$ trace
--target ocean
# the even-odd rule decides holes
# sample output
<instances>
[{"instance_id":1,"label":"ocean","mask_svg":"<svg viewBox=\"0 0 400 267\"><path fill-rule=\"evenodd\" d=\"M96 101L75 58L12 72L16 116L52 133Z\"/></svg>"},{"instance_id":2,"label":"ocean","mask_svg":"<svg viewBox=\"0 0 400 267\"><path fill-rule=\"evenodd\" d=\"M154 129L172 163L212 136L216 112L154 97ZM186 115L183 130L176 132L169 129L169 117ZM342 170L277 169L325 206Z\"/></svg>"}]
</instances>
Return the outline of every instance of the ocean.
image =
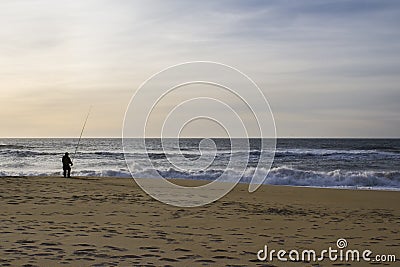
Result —
<instances>
[{"instance_id":1,"label":"ocean","mask_svg":"<svg viewBox=\"0 0 400 267\"><path fill-rule=\"evenodd\" d=\"M278 139L274 161L271 170L263 183L267 184L296 186L325 187L357 189L371 189L400 190L400 139L313 139ZM92 138L82 139L77 154L73 155L78 139L60 139L54 138L36 139L2 138L0 142L0 176L61 176L62 170L61 158L66 151L70 152L74 162L72 175L79 176L119 177L124 178L132 177L125 162L122 146L122 140L117 138ZM175 167L168 160L182 154L185 158L195 160L200 157L199 143L201 139L190 138L179 140L179 148L167 144L163 149L159 139L146 139L147 151L142 151L133 145L129 150L130 156L136 160L131 169L134 177L148 177L150 171L142 166L141 162L148 156L151 160L154 167L164 178L178 178L202 180L216 180L224 171L231 156L235 154L249 154L249 161L247 167L242 176L241 182L248 183L254 169L257 165L260 153L260 139L250 139L250 152L244 151L230 151L230 139L213 139L217 149L213 162L205 169L188 168L184 169ZM232 168L228 171L232 173L243 171Z\"/></svg>"}]
</instances>

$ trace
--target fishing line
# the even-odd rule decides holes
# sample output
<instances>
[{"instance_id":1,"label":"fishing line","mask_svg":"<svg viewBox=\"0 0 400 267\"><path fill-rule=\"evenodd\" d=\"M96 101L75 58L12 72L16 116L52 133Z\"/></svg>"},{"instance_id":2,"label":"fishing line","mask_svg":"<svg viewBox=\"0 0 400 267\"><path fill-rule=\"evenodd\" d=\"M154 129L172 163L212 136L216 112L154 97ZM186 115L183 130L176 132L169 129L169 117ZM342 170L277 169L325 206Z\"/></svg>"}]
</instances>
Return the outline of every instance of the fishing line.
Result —
<instances>
[{"instance_id":1,"label":"fishing line","mask_svg":"<svg viewBox=\"0 0 400 267\"><path fill-rule=\"evenodd\" d=\"M90 107L87 115L82 128L79 139L78 138L78 142L76 146L73 158L75 161L77 151L81 141L83 133L87 123L92 107L92 104Z\"/></svg>"}]
</instances>

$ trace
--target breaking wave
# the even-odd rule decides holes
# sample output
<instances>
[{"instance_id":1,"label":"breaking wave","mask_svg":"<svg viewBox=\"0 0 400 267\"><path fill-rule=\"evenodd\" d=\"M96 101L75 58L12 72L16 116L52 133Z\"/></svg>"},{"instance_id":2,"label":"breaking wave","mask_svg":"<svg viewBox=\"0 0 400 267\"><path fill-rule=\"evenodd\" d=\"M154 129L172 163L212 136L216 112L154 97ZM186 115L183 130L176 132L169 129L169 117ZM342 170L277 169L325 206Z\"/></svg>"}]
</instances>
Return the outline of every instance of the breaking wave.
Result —
<instances>
[{"instance_id":1,"label":"breaking wave","mask_svg":"<svg viewBox=\"0 0 400 267\"><path fill-rule=\"evenodd\" d=\"M367 188L382 188L400 190L400 171L345 171L339 170L325 171L300 170L285 166L272 168L266 178L263 184L277 185L300 186L318 187ZM212 181L218 178L225 170L216 169L201 171L184 171L170 168L163 170L158 170L159 174L166 178L170 178L202 180L207 180ZM75 171L73 175L80 176L116 177L129 178L132 176L126 168L119 170L89 170ZM49 173L37 172L33 171L27 172L8 172L0 171L0 176L50 176L59 175L62 173L57 171ZM152 178L152 170L138 170L133 172L134 178ZM254 172L255 168L248 168L242 177L241 183L249 183ZM226 170L234 176L236 174L236 170ZM267 171L265 168L264 172L266 175Z\"/></svg>"}]
</instances>

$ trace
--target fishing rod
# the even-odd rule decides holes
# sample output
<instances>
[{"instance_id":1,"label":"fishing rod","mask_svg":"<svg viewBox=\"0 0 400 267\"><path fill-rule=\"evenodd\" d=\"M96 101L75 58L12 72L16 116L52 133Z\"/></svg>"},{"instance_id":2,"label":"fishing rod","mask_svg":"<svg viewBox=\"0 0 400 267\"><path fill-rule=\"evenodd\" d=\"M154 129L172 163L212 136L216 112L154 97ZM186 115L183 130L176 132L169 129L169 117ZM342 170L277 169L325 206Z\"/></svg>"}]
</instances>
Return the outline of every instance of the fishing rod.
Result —
<instances>
[{"instance_id":1,"label":"fishing rod","mask_svg":"<svg viewBox=\"0 0 400 267\"><path fill-rule=\"evenodd\" d=\"M81 141L83 133L87 123L92 107L91 105L89 109L89 110L83 125L78 142L76 146L73 158L75 161L77 151Z\"/></svg>"}]
</instances>

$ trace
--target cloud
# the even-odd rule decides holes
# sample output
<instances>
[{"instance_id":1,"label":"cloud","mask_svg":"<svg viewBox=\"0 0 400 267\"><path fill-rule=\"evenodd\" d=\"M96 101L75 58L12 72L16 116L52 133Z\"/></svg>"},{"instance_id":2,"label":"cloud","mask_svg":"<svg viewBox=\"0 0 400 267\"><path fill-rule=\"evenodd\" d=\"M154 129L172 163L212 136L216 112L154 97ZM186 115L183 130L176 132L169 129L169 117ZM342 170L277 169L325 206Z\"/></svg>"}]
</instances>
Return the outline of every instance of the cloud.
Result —
<instances>
[{"instance_id":1,"label":"cloud","mask_svg":"<svg viewBox=\"0 0 400 267\"><path fill-rule=\"evenodd\" d=\"M365 127L377 127L375 123L348 131L348 125L340 122L340 110L346 113L349 120L357 121L359 113L371 114L371 106L379 109L379 116L370 116L376 121L400 111L393 101L400 98L398 88L400 73L400 33L399 29L400 5L398 1L205 1L40 1L1 1L0 6L0 24L8 26L0 28L0 89L4 97L0 101L2 108L0 115L2 119L12 110L17 113L18 108L32 110L29 125L40 124L43 130L30 133L27 129L23 134L45 136L60 135L53 128L52 121L61 120L73 101L84 103L89 99L91 103L108 106L104 122L97 121L98 135L120 135L120 125L114 122L120 121L129 95L150 75L170 65L191 60L206 60L219 61L237 67L252 77L263 89L276 113L277 122L282 117L279 132L282 136L315 136L315 132L322 136L330 135L332 131L324 124L315 125L316 129L309 128L299 129L299 118L317 119L318 114L327 114L336 120L328 121L330 129L334 128L337 136L365 136ZM392 125L393 121L379 124L381 136L397 136L400 129ZM53 102L59 105L48 120L48 127L43 127L43 113ZM17 135L22 131L8 120L7 135ZM20 116L20 126L27 122L27 118ZM67 136L74 135L73 131L65 130ZM17 99L27 99L23 103Z\"/></svg>"}]
</instances>

